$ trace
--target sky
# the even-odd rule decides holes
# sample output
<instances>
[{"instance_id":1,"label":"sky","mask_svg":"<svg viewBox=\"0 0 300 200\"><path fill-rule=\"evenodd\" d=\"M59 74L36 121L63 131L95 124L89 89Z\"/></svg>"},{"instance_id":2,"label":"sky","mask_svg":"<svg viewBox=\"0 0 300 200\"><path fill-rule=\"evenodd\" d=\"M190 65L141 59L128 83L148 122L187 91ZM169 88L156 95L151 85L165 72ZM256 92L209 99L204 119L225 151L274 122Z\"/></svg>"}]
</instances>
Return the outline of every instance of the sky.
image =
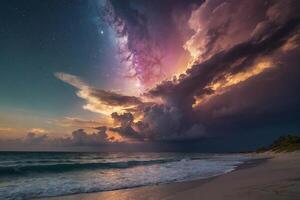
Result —
<instances>
[{"instance_id":1,"label":"sky","mask_svg":"<svg viewBox=\"0 0 300 200\"><path fill-rule=\"evenodd\" d=\"M110 150L201 151L242 151L251 150L270 143L277 137L284 134L300 134L300 70L299 66L300 20L299 1L295 0L200 0L149 0L77 0L73 1L63 0L5 0L0 2L0 138L0 150L76 150Z\"/></svg>"}]
</instances>

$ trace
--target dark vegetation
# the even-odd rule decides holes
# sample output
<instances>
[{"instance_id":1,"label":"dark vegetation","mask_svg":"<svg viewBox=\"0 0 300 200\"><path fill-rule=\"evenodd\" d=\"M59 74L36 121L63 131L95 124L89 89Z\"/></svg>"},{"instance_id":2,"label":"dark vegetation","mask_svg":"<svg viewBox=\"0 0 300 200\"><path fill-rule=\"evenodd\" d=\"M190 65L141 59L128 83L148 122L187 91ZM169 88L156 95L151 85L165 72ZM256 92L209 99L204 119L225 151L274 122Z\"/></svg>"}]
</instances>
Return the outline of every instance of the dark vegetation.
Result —
<instances>
[{"instance_id":1,"label":"dark vegetation","mask_svg":"<svg viewBox=\"0 0 300 200\"><path fill-rule=\"evenodd\" d=\"M260 153L268 151L281 152L290 152L298 150L300 150L300 138L299 136L289 135L285 135L287 136L282 136L280 137L276 140L268 147L263 147L256 150L257 153Z\"/></svg>"}]
</instances>

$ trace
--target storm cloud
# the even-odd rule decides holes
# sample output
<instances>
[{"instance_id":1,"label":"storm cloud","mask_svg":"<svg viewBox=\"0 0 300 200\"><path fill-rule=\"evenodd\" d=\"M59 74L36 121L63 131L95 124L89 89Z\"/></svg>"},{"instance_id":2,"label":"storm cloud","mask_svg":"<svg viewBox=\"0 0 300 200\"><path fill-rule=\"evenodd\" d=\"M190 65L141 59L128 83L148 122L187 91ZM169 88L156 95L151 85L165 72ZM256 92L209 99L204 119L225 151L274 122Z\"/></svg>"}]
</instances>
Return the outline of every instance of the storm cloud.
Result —
<instances>
[{"instance_id":1,"label":"storm cloud","mask_svg":"<svg viewBox=\"0 0 300 200\"><path fill-rule=\"evenodd\" d=\"M74 86L79 89L78 96L84 99L88 102L83 108L96 112L103 113L112 119L113 123L109 126L107 130L118 134L129 141L149 142L158 141L182 141L213 137L219 134L232 134L236 132L243 132L251 125L253 129L277 122L277 126L288 126L288 120L293 123L299 115L299 71L297 67L300 63L298 59L300 31L299 1L291 0L261 1L210 0L206 1L164 1L161 5L155 0L151 5L143 1L108 1L105 16L118 35L121 47L122 54L127 56L125 60L134 70L133 75L147 85L147 81L156 83L155 87L148 87L146 92L139 97L122 95L115 92L93 88L74 76L62 73L56 74L58 78ZM159 82L155 74L157 69L161 69L160 62L167 69L173 66L165 63L162 51L167 50L172 41L176 46L173 58L182 54L190 56L186 68L178 76ZM167 11L159 14L144 8L160 6L158 9L171 8ZM153 20L157 15L162 16L162 21L154 25ZM163 36L170 36L165 42L159 37ZM288 118L279 120L280 113ZM160 28L168 24L169 29ZM162 49L157 43L165 44ZM161 33L157 34L158 29Z\"/></svg>"}]
</instances>

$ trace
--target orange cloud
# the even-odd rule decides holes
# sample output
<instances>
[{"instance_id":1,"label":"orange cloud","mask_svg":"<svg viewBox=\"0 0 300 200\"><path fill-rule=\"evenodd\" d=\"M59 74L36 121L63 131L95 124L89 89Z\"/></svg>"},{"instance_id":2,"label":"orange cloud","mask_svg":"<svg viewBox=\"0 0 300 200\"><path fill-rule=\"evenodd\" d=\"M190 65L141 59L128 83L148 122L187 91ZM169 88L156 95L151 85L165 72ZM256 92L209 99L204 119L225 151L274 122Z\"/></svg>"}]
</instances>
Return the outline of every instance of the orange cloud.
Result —
<instances>
[{"instance_id":1,"label":"orange cloud","mask_svg":"<svg viewBox=\"0 0 300 200\"><path fill-rule=\"evenodd\" d=\"M40 128L33 128L29 130L29 132L37 134L43 134L48 133L48 131L44 129Z\"/></svg>"},{"instance_id":2,"label":"orange cloud","mask_svg":"<svg viewBox=\"0 0 300 200\"><path fill-rule=\"evenodd\" d=\"M79 89L77 96L85 100L87 104L83 105L83 109L88 110L92 112L99 113L108 116L114 112L122 113L128 110L132 110L143 104L143 103L138 97L122 95L111 91L107 91L99 89L96 89L83 82L79 77L72 75L64 73L55 73L55 76L59 79Z\"/></svg>"},{"instance_id":3,"label":"orange cloud","mask_svg":"<svg viewBox=\"0 0 300 200\"><path fill-rule=\"evenodd\" d=\"M225 76L224 80L211 84L209 87L215 91L220 89L223 88L229 87L233 85L235 85L261 73L265 70L273 66L272 62L269 60L264 60L266 61L262 61L245 71L240 72L236 74L230 74Z\"/></svg>"},{"instance_id":4,"label":"orange cloud","mask_svg":"<svg viewBox=\"0 0 300 200\"><path fill-rule=\"evenodd\" d=\"M193 108L197 108L202 102L207 101L214 96L222 93L226 91L223 89L225 89L238 84L242 82L246 81L252 77L262 73L263 72L267 69L273 67L274 65L270 59L261 59L252 67L251 67L245 71L242 71L238 73L234 74L226 74L223 79L213 82L207 86L207 88L215 92L213 94L209 94L199 97L195 96L195 102L192 106Z\"/></svg>"}]
</instances>

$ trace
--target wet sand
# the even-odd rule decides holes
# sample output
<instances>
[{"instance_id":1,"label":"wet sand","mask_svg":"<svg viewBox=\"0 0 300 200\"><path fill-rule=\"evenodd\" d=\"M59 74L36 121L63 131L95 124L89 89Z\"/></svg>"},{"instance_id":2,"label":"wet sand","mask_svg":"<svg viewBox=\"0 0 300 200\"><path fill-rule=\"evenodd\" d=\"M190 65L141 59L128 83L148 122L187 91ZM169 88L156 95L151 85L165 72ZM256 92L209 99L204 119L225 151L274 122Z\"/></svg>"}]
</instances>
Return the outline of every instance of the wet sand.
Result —
<instances>
[{"instance_id":1,"label":"wet sand","mask_svg":"<svg viewBox=\"0 0 300 200\"><path fill-rule=\"evenodd\" d=\"M253 153L253 157L262 158L270 157L263 162L247 163L234 171L217 177L208 179L184 182L127 189L113 191L84 194L73 195L61 197L47 198L43 198L49 200L143 200L156 200L160 199L167 200L225 200L300 200L300 152L295 152L293 153L282 153L278 154L268 153L257 155Z\"/></svg>"}]
</instances>

